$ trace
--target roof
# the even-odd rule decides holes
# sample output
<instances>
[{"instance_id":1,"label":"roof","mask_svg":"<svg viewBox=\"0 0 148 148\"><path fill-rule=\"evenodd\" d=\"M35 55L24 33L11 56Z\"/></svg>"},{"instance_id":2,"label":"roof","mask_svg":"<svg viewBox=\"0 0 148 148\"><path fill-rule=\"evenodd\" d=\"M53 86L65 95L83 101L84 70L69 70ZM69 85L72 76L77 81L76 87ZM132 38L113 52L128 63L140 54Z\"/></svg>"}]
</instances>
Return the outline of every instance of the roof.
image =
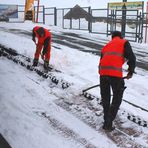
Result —
<instances>
[{"instance_id":1,"label":"roof","mask_svg":"<svg viewBox=\"0 0 148 148\"><path fill-rule=\"evenodd\" d=\"M78 5L77 5L72 8L70 10L66 15L65 13L64 19L75 19L84 18L88 21L92 19L92 15L88 12Z\"/></svg>"}]
</instances>

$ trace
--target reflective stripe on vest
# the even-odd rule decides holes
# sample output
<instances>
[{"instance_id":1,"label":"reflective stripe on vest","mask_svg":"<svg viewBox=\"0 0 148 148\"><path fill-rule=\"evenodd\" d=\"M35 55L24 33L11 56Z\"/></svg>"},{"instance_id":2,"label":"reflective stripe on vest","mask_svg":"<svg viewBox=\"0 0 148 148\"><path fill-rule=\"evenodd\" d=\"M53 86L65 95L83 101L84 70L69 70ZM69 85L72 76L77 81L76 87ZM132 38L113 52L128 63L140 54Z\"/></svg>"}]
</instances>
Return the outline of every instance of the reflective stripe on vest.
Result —
<instances>
[{"instance_id":1,"label":"reflective stripe on vest","mask_svg":"<svg viewBox=\"0 0 148 148\"><path fill-rule=\"evenodd\" d=\"M101 52L102 54L102 58L100 60L99 69L99 73L102 77L102 75L111 76L122 77L123 73L122 75L122 66L124 63L124 45L126 41L126 40L118 38L120 37L115 37L115 38L103 47L103 48Z\"/></svg>"},{"instance_id":2,"label":"reflective stripe on vest","mask_svg":"<svg viewBox=\"0 0 148 148\"><path fill-rule=\"evenodd\" d=\"M120 57L124 57L123 54L115 52L107 52L103 54L103 56L108 55L115 55Z\"/></svg>"},{"instance_id":3,"label":"reflective stripe on vest","mask_svg":"<svg viewBox=\"0 0 148 148\"><path fill-rule=\"evenodd\" d=\"M100 66L100 68L99 66L100 70L116 70L122 72L122 68L118 68L113 66Z\"/></svg>"}]
</instances>

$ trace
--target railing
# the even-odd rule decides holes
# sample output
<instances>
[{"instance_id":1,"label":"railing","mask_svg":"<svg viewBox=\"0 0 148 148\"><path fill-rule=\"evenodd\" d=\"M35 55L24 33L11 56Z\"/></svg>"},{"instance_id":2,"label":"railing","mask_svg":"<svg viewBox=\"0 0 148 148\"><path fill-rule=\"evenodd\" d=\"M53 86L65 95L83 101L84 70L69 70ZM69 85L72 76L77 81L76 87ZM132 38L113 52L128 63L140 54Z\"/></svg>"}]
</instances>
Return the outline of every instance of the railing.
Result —
<instances>
[{"instance_id":1,"label":"railing","mask_svg":"<svg viewBox=\"0 0 148 148\"><path fill-rule=\"evenodd\" d=\"M74 16L68 16L68 12L69 13L74 10L72 9L74 8L63 8L49 7L39 6L38 21L37 23L42 23L44 24L57 26L61 27L65 29L82 30L92 33L109 36L113 30L117 30L121 31L122 17L122 10L114 10L114 11L107 9L92 9L89 7L81 7L84 12L85 15L86 13L86 16L80 17L79 16L75 18ZM125 30L125 37L130 40L136 42L142 42L144 36L145 38L145 43L147 39L147 36L148 19L145 19L148 14L146 13L139 12L139 10L126 10L126 20L124 23L126 24L126 28L129 28ZM16 19L10 19L10 22L24 22L25 5L18 5L18 18ZM35 6L34 9L34 22L36 22L37 12L37 6Z\"/></svg>"}]
</instances>

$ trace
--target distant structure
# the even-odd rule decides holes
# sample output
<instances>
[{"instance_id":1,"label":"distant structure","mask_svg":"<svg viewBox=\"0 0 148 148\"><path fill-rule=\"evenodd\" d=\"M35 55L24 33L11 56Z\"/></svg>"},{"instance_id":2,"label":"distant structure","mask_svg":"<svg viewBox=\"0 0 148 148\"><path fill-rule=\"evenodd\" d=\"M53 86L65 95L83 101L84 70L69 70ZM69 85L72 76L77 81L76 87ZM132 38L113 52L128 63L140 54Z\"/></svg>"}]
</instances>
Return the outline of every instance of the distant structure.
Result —
<instances>
[{"instance_id":1,"label":"distant structure","mask_svg":"<svg viewBox=\"0 0 148 148\"><path fill-rule=\"evenodd\" d=\"M77 5L72 8L70 10L66 15L65 13L64 19L77 19L84 18L87 20L85 21L94 22L107 22L107 18L109 22L110 20L110 18L104 17L93 17L92 14L91 14L78 5Z\"/></svg>"},{"instance_id":2,"label":"distant structure","mask_svg":"<svg viewBox=\"0 0 148 148\"><path fill-rule=\"evenodd\" d=\"M39 10L40 0L25 0L25 18L24 16L25 20L30 20L34 21L34 16L35 18L34 13L34 2L37 1L37 11L36 22L38 22L38 16Z\"/></svg>"},{"instance_id":3,"label":"distant structure","mask_svg":"<svg viewBox=\"0 0 148 148\"><path fill-rule=\"evenodd\" d=\"M70 10L66 15L65 13L64 19L77 19L84 18L88 21L92 21L93 18L92 15L85 10L81 7L78 5L77 5L72 8Z\"/></svg>"}]
</instances>

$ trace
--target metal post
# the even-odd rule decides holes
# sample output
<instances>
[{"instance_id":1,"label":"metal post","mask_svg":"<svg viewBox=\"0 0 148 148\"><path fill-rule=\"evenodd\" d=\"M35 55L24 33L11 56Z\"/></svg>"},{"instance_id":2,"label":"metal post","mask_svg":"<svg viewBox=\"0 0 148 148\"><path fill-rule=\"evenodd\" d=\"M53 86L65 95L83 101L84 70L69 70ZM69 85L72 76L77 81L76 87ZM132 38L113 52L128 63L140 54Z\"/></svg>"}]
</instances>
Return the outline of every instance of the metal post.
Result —
<instances>
[{"instance_id":1,"label":"metal post","mask_svg":"<svg viewBox=\"0 0 148 148\"><path fill-rule=\"evenodd\" d=\"M24 20L25 22L25 18L27 9L26 10L27 4L27 0L25 0L25 5L24 16Z\"/></svg>"},{"instance_id":2,"label":"metal post","mask_svg":"<svg viewBox=\"0 0 148 148\"><path fill-rule=\"evenodd\" d=\"M141 35L141 26L142 28L141 24L142 26L141 21L142 15L140 11L139 20L139 26L138 39L138 43L140 43L141 37L140 33Z\"/></svg>"},{"instance_id":3,"label":"metal post","mask_svg":"<svg viewBox=\"0 0 148 148\"><path fill-rule=\"evenodd\" d=\"M72 29L72 18L70 16L70 29ZM72 8L70 8L70 11L72 15Z\"/></svg>"},{"instance_id":4,"label":"metal post","mask_svg":"<svg viewBox=\"0 0 148 148\"><path fill-rule=\"evenodd\" d=\"M45 7L43 5L43 24L45 24Z\"/></svg>"},{"instance_id":5,"label":"metal post","mask_svg":"<svg viewBox=\"0 0 148 148\"><path fill-rule=\"evenodd\" d=\"M117 27L116 27L118 22L117 19L117 14L118 16L117 11L118 10L114 10L114 20L113 18L114 22L114 29L115 31Z\"/></svg>"},{"instance_id":6,"label":"metal post","mask_svg":"<svg viewBox=\"0 0 148 148\"><path fill-rule=\"evenodd\" d=\"M136 22L136 33L135 42L137 42L138 32L139 20L139 11L137 9L137 16L135 24Z\"/></svg>"},{"instance_id":7,"label":"metal post","mask_svg":"<svg viewBox=\"0 0 148 148\"><path fill-rule=\"evenodd\" d=\"M111 34L114 30L115 32L114 27L114 22L115 24L114 19L114 10L111 10L111 15L110 28L110 32Z\"/></svg>"},{"instance_id":8,"label":"metal post","mask_svg":"<svg viewBox=\"0 0 148 148\"><path fill-rule=\"evenodd\" d=\"M37 9L37 14L36 19L36 23L38 23L38 19L39 11L40 0L38 0Z\"/></svg>"},{"instance_id":9,"label":"metal post","mask_svg":"<svg viewBox=\"0 0 148 148\"><path fill-rule=\"evenodd\" d=\"M111 19L111 18L109 14L109 4L108 2L107 15L107 31L106 29L107 33L107 38L109 34L109 23Z\"/></svg>"},{"instance_id":10,"label":"metal post","mask_svg":"<svg viewBox=\"0 0 148 148\"><path fill-rule=\"evenodd\" d=\"M121 28L121 32L123 37L125 37L126 25L126 6L125 3L122 7L122 19L121 24L122 22ZM123 2L127 2L127 0L123 0Z\"/></svg>"},{"instance_id":11,"label":"metal post","mask_svg":"<svg viewBox=\"0 0 148 148\"><path fill-rule=\"evenodd\" d=\"M91 18L92 20L91 13L91 7L88 7L88 15L89 13L88 20L88 28L89 34L91 31L91 21L92 23Z\"/></svg>"},{"instance_id":12,"label":"metal post","mask_svg":"<svg viewBox=\"0 0 148 148\"><path fill-rule=\"evenodd\" d=\"M55 6L54 9L54 25L57 26L57 10Z\"/></svg>"},{"instance_id":13,"label":"metal post","mask_svg":"<svg viewBox=\"0 0 148 148\"><path fill-rule=\"evenodd\" d=\"M33 22L35 22L36 13L35 12L35 5L34 8L34 13Z\"/></svg>"},{"instance_id":14,"label":"metal post","mask_svg":"<svg viewBox=\"0 0 148 148\"><path fill-rule=\"evenodd\" d=\"M140 20L140 25L141 23L140 31L141 29L139 36L140 36L139 41L139 43L142 43L143 37L143 30L144 16L144 0L142 3L142 10Z\"/></svg>"},{"instance_id":15,"label":"metal post","mask_svg":"<svg viewBox=\"0 0 148 148\"><path fill-rule=\"evenodd\" d=\"M79 20L79 31L81 28L80 21L80 17Z\"/></svg>"},{"instance_id":16,"label":"metal post","mask_svg":"<svg viewBox=\"0 0 148 148\"><path fill-rule=\"evenodd\" d=\"M146 14L146 18L145 22L146 20L145 24L146 22L145 35L145 44L147 41L147 37L148 25L148 1L147 4Z\"/></svg>"},{"instance_id":17,"label":"metal post","mask_svg":"<svg viewBox=\"0 0 148 148\"><path fill-rule=\"evenodd\" d=\"M64 28L64 9L62 9L62 19L63 17L62 22L62 28Z\"/></svg>"}]
</instances>

